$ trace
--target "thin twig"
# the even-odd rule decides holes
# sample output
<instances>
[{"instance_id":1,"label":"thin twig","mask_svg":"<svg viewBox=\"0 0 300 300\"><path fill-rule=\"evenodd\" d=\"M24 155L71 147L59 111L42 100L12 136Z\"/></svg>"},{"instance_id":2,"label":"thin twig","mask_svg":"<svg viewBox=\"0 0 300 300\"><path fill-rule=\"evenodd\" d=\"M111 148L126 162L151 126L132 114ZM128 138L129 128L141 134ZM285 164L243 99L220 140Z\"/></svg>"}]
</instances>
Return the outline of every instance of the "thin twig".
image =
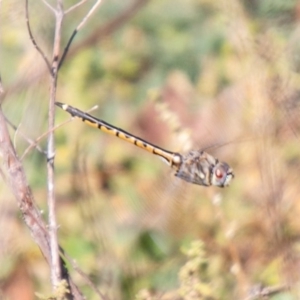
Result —
<instances>
[{"instance_id":1,"label":"thin twig","mask_svg":"<svg viewBox=\"0 0 300 300\"><path fill-rule=\"evenodd\" d=\"M4 89L3 86L1 76L0 77L0 96L4 93Z\"/></svg>"},{"instance_id":2,"label":"thin twig","mask_svg":"<svg viewBox=\"0 0 300 300\"><path fill-rule=\"evenodd\" d=\"M33 148L37 148L38 144L38 142L47 136L48 136L49 132L49 130L41 135L26 148L23 154L20 159L22 161L26 156ZM65 124L71 121L69 120L66 121L52 128L52 131L54 131Z\"/></svg>"},{"instance_id":3,"label":"thin twig","mask_svg":"<svg viewBox=\"0 0 300 300\"><path fill-rule=\"evenodd\" d=\"M19 128L12 123L9 119L5 117L6 122L16 131L18 130L18 134L27 142L31 145L29 147L35 148L41 153L45 155L48 153L40 147L37 143L37 140L35 141L27 137L23 132L19 130ZM22 156L20 160L22 161ZM47 135L48 133L44 134Z\"/></svg>"},{"instance_id":4,"label":"thin twig","mask_svg":"<svg viewBox=\"0 0 300 300\"><path fill-rule=\"evenodd\" d=\"M47 156L47 188L48 192L47 194L48 212L49 230L51 254L51 263L50 267L52 288L54 292L59 286L62 277L57 234L57 228L55 203L55 193L54 186L55 188L54 175L54 163L55 151L54 134L52 128L54 127L55 115L55 104L57 85L58 67L58 63L60 51L61 39L61 33L63 18L64 16L62 0L58 0L55 16L56 20L54 38L52 62L50 75L51 75L49 104L48 117L48 127Z\"/></svg>"},{"instance_id":5,"label":"thin twig","mask_svg":"<svg viewBox=\"0 0 300 300\"><path fill-rule=\"evenodd\" d=\"M61 65L62 65L69 50L71 44L78 31L81 29L90 17L96 10L99 5L101 4L102 0L97 0L96 2L87 14L76 28L73 32L65 48L62 56L58 66L58 69L60 69Z\"/></svg>"},{"instance_id":6,"label":"thin twig","mask_svg":"<svg viewBox=\"0 0 300 300\"><path fill-rule=\"evenodd\" d=\"M97 293L100 298L104 300L108 300L107 296L106 296L103 294L101 292L98 288L90 279L79 267L74 259L73 259L67 254L63 251L60 251L60 255L70 264L77 273L81 275L81 276L92 289Z\"/></svg>"},{"instance_id":7,"label":"thin twig","mask_svg":"<svg viewBox=\"0 0 300 300\"><path fill-rule=\"evenodd\" d=\"M128 22L128 20L134 16L139 10L149 2L149 0L136 0L125 10L123 11L116 17L104 25L101 25L93 31L93 33L88 36L77 45L71 49L70 48L69 55L71 56L83 49L94 45L98 43L102 39L107 36L108 36Z\"/></svg>"},{"instance_id":8,"label":"thin twig","mask_svg":"<svg viewBox=\"0 0 300 300\"><path fill-rule=\"evenodd\" d=\"M34 199L28 184L22 164L18 158L10 138L3 113L0 107L0 151L3 158L4 165L8 173L8 182L13 193L17 200L25 222L29 228L33 236L35 241L39 246L47 261L50 262L51 259L49 243L49 236L41 215L34 202Z\"/></svg>"},{"instance_id":9,"label":"thin twig","mask_svg":"<svg viewBox=\"0 0 300 300\"><path fill-rule=\"evenodd\" d=\"M250 292L251 294L244 300L247 300L264 299L270 296L272 296L280 293L289 290L289 287L285 285L274 286L264 287L260 285L258 285L253 288L254 289Z\"/></svg>"},{"instance_id":10,"label":"thin twig","mask_svg":"<svg viewBox=\"0 0 300 300\"><path fill-rule=\"evenodd\" d=\"M46 0L42 0L45 5L54 13L55 13L55 10Z\"/></svg>"},{"instance_id":11,"label":"thin twig","mask_svg":"<svg viewBox=\"0 0 300 300\"><path fill-rule=\"evenodd\" d=\"M12 144L8 131L6 121L0 106L0 153L3 159L3 164L7 174L7 183L9 184L10 188L16 199L25 223L29 229L34 240L38 245L41 251L49 265L51 264L51 254L50 249L49 234L40 212L35 203L34 198L28 183L23 166L20 161ZM84 298L77 287L72 281L62 260L60 260L63 272L63 277L68 283L71 291L72 299L80 300Z\"/></svg>"},{"instance_id":12,"label":"thin twig","mask_svg":"<svg viewBox=\"0 0 300 300\"><path fill-rule=\"evenodd\" d=\"M86 2L88 0L83 0L81 1L76 4L72 6L68 9L65 11L65 15L69 13L78 7Z\"/></svg>"},{"instance_id":13,"label":"thin twig","mask_svg":"<svg viewBox=\"0 0 300 300\"><path fill-rule=\"evenodd\" d=\"M26 16L26 23L28 32L31 40L34 46L41 55L44 60L49 71L50 73L51 71L51 67L49 62L46 56L39 46L37 44L34 38L32 33L30 24L29 19L28 1L29 0L26 0L25 10Z\"/></svg>"},{"instance_id":14,"label":"thin twig","mask_svg":"<svg viewBox=\"0 0 300 300\"><path fill-rule=\"evenodd\" d=\"M27 147L24 152L20 159L22 161L26 156L29 152L30 151L38 145L38 142L47 136L49 136L48 135L50 131L47 131L41 135L34 141L32 141L32 144ZM74 119L72 116L71 118L63 122L62 123L55 126L50 130L54 132L57 129L70 122ZM86 112L90 112L98 108L98 106L96 105L89 110Z\"/></svg>"},{"instance_id":15,"label":"thin twig","mask_svg":"<svg viewBox=\"0 0 300 300\"><path fill-rule=\"evenodd\" d=\"M123 11L113 19L105 24L98 27L92 33L79 43L71 48L68 52L68 58L74 57L80 50L90 47L97 43L102 39L107 36L111 35L122 26L127 23L129 19L133 17L140 9L150 1L148 0L135 0L128 8ZM36 78L40 78L40 77L45 75L45 71L42 69L40 69L35 72L29 74L29 77L26 77L26 83L23 78L15 82L10 86L6 90L10 91L10 95L21 91L28 87L28 82L36 81ZM4 97L7 94L3 93Z\"/></svg>"}]
</instances>

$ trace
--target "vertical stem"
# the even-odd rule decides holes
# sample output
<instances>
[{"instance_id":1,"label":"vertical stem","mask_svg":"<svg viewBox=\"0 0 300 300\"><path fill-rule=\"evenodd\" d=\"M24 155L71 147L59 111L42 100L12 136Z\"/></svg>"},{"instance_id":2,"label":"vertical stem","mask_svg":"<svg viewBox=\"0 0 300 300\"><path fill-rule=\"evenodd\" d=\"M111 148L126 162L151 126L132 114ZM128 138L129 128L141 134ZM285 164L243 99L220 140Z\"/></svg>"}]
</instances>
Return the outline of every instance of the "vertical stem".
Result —
<instances>
[{"instance_id":1,"label":"vertical stem","mask_svg":"<svg viewBox=\"0 0 300 300\"><path fill-rule=\"evenodd\" d=\"M58 67L59 55L60 51L61 33L62 23L64 14L61 0L58 0L56 14L56 23L54 39L53 56L51 72L50 92L48 122L49 136L48 134L47 157L48 197L49 219L49 233L50 237L51 259L51 281L54 292L61 280L61 270L59 252L57 234L57 225L55 211L54 172L54 163L55 151L54 134L53 130L55 118L55 104L57 85Z\"/></svg>"}]
</instances>

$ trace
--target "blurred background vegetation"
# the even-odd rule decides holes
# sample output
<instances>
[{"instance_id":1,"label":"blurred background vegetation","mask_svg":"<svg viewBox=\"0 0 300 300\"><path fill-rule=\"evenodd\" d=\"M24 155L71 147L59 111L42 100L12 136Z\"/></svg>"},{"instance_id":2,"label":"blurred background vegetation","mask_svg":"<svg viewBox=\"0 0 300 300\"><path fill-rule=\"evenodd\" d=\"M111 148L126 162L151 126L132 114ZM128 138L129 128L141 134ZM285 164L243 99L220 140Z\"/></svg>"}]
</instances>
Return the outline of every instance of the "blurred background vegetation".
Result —
<instances>
[{"instance_id":1,"label":"blurred background vegetation","mask_svg":"<svg viewBox=\"0 0 300 300\"><path fill-rule=\"evenodd\" d=\"M233 0L225 1L187 0L105 1L83 29L77 35L59 75L57 100L86 111L97 105L92 114L162 147L174 151L185 151L190 148L203 149L232 165L236 176L230 187L223 189L197 186L178 182L166 165L153 156L131 145L74 120L56 130L56 189L60 244L107 299L263 299L287 300L300 298L299 232L300 196L299 172L300 168L299 140L300 128L299 98L300 68L300 2L295 0ZM10 132L17 151L22 160L37 203L47 217L46 194L46 156L35 148L26 151L29 145L23 136L35 140L47 131L47 117L49 93L49 78L43 61L30 41L25 24L24 2L14 0L0 2L1 76L5 93L2 107L7 117L18 129ZM0 276L2 299L35 299L35 291L46 295L50 290L49 269L23 223L15 200L4 183L0 185ZM54 17L42 1L30 1L30 20L35 38L47 55L52 53ZM68 14L64 22L62 42L64 46L74 29L94 3L88 0L84 5ZM73 277L88 299L102 299L74 268L70 267ZM57 125L70 118L66 112L57 109ZM39 140L39 147L46 149L46 138ZM70 7L75 1L64 1L65 8Z\"/></svg>"}]
</instances>

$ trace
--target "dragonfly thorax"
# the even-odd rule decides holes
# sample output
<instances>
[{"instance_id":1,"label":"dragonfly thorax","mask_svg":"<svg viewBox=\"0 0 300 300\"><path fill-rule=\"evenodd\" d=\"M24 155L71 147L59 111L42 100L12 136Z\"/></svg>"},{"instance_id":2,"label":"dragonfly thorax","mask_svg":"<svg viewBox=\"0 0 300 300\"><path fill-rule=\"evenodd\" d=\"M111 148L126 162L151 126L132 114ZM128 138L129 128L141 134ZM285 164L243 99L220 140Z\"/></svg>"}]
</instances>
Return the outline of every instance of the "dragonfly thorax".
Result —
<instances>
[{"instance_id":1,"label":"dragonfly thorax","mask_svg":"<svg viewBox=\"0 0 300 300\"><path fill-rule=\"evenodd\" d=\"M205 152L201 151L197 151L193 150L186 155L181 156L182 161L174 175L188 182L200 185L208 186L212 185L222 187L227 186L231 180L234 176L232 170L229 165L223 162L220 162L212 156Z\"/></svg>"}]
</instances>

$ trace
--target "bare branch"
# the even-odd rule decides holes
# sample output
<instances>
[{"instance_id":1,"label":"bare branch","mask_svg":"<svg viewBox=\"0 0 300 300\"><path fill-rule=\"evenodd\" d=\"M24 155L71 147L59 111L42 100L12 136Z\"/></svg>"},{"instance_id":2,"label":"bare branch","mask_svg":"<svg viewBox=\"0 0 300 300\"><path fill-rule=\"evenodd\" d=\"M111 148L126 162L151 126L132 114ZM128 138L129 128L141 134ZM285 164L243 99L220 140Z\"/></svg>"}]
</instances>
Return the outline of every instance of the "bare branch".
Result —
<instances>
[{"instance_id":1,"label":"bare branch","mask_svg":"<svg viewBox=\"0 0 300 300\"><path fill-rule=\"evenodd\" d=\"M79 268L75 260L70 257L69 255L62 251L61 250L60 254L73 268L76 272L82 276L82 277L86 282L95 292L99 297L100 298L104 300L108 300L107 296L103 295L96 285L92 282L88 276Z\"/></svg>"},{"instance_id":2,"label":"bare branch","mask_svg":"<svg viewBox=\"0 0 300 300\"><path fill-rule=\"evenodd\" d=\"M0 97L3 93L4 95L4 88L3 88L1 76L0 77Z\"/></svg>"},{"instance_id":3,"label":"bare branch","mask_svg":"<svg viewBox=\"0 0 300 300\"><path fill-rule=\"evenodd\" d=\"M145 5L150 1L148 0L137 0L134 2L124 11L117 16L117 17L106 24L104 26L102 25L95 29L94 32L85 39L79 44L74 47L69 51L69 55L73 55L83 49L93 45L97 43L106 36L110 35L111 33L115 31L122 26L132 17Z\"/></svg>"},{"instance_id":4,"label":"bare branch","mask_svg":"<svg viewBox=\"0 0 300 300\"><path fill-rule=\"evenodd\" d=\"M250 291L250 295L244 300L248 300L263 299L267 298L266 299L270 296L272 296L288 290L289 290L289 286L284 285L274 286L264 287L259 284L259 285L254 286L252 290Z\"/></svg>"},{"instance_id":5,"label":"bare branch","mask_svg":"<svg viewBox=\"0 0 300 300\"><path fill-rule=\"evenodd\" d=\"M47 191L48 189L47 197L48 209L49 231L51 255L51 264L50 264L52 288L54 292L59 286L61 279L61 270L57 233L57 228L55 204L55 197L54 166L55 148L54 139L54 134L52 128L54 127L55 115L55 104L56 95L58 70L58 63L60 51L62 25L64 14L63 9L62 0L57 0L57 6L55 15L56 19L54 39L53 52L51 70L50 92L48 116L48 127L47 156Z\"/></svg>"},{"instance_id":6,"label":"bare branch","mask_svg":"<svg viewBox=\"0 0 300 300\"><path fill-rule=\"evenodd\" d=\"M97 7L101 4L102 0L97 0L97 2L95 3L87 14L80 23L77 27L76 30L79 31L84 25L92 14L96 11Z\"/></svg>"},{"instance_id":7,"label":"bare branch","mask_svg":"<svg viewBox=\"0 0 300 300\"><path fill-rule=\"evenodd\" d=\"M37 44L33 36L30 25L29 18L28 1L29 0L26 0L25 10L26 12L26 23L29 35L32 42L34 46L41 55L45 62L49 72L51 73L51 67L49 62L46 56L39 46Z\"/></svg>"},{"instance_id":8,"label":"bare branch","mask_svg":"<svg viewBox=\"0 0 300 300\"><path fill-rule=\"evenodd\" d=\"M88 0L83 0L79 2L71 7L65 11L65 15L69 13L78 7L86 2Z\"/></svg>"},{"instance_id":9,"label":"bare branch","mask_svg":"<svg viewBox=\"0 0 300 300\"><path fill-rule=\"evenodd\" d=\"M140 10L143 6L147 4L149 0L136 0L132 5L122 12L112 20L106 24L100 26L93 31L87 38L83 40L78 44L72 47L68 52L62 55L68 55L69 58L74 56L80 51L99 42L103 38L112 34L122 26ZM6 90L11 94L19 92L23 90L28 87L28 82L35 81L46 74L43 69L41 69L36 72L29 74L24 81L24 78L21 79L15 82L10 86ZM8 93L3 93L4 97Z\"/></svg>"},{"instance_id":10,"label":"bare branch","mask_svg":"<svg viewBox=\"0 0 300 300\"><path fill-rule=\"evenodd\" d=\"M37 143L37 141L35 141L29 138L21 131L20 131L18 127L16 126L9 120L5 117L6 122L16 131L18 130L19 135L26 141L31 145L29 147L35 148L41 153L45 155L47 154ZM22 161L22 157L20 160ZM27 147L26 151L28 149Z\"/></svg>"},{"instance_id":11,"label":"bare branch","mask_svg":"<svg viewBox=\"0 0 300 300\"><path fill-rule=\"evenodd\" d=\"M16 199L24 220L31 233L35 242L37 243L49 265L51 262L51 256L48 230L43 220L42 216L35 203L33 195L30 188L22 165L17 155L10 139L4 116L1 107L0 110L0 153L3 158L4 166L8 174L6 178L12 192ZM62 260L60 260L63 278L68 282L71 291L71 295L67 295L68 299L76 299L81 300L83 297L76 286L72 281Z\"/></svg>"},{"instance_id":12,"label":"bare branch","mask_svg":"<svg viewBox=\"0 0 300 300\"><path fill-rule=\"evenodd\" d=\"M46 0L42 0L45 5L54 13L55 13L55 10Z\"/></svg>"},{"instance_id":13,"label":"bare branch","mask_svg":"<svg viewBox=\"0 0 300 300\"><path fill-rule=\"evenodd\" d=\"M48 136L49 132L48 130L47 132L46 132L39 136L36 140L31 142L30 144L25 150L23 154L20 159L22 161L26 156L29 152L30 151L34 148L40 147L38 146L38 142L47 136ZM71 121L69 120L66 121L52 128L52 131L54 131L58 128ZM46 154L44 151L42 152Z\"/></svg>"},{"instance_id":14,"label":"bare branch","mask_svg":"<svg viewBox=\"0 0 300 300\"><path fill-rule=\"evenodd\" d=\"M49 132L49 130L41 135L34 141L32 141L30 145L26 148L23 154L20 159L22 161L26 156L33 148L37 148L38 146L38 142L47 136L48 136ZM67 120L62 123L57 125L51 129L53 132L57 129L70 122L74 119L73 118L72 116L71 118ZM95 106L88 110L87 112L90 112L98 108L98 107L96 104Z\"/></svg>"},{"instance_id":15,"label":"bare branch","mask_svg":"<svg viewBox=\"0 0 300 300\"><path fill-rule=\"evenodd\" d=\"M33 196L29 187L22 164L18 158L10 139L2 109L0 107L0 151L2 155L5 167L8 173L8 181L12 192L17 200L25 222L29 228L34 239L40 248L47 261L50 262L50 258L49 235L40 213L34 202Z\"/></svg>"},{"instance_id":16,"label":"bare branch","mask_svg":"<svg viewBox=\"0 0 300 300\"><path fill-rule=\"evenodd\" d=\"M73 32L69 40L65 49L64 50L61 60L60 60L58 68L60 68L63 63L65 58L67 54L71 44L74 38L77 33L84 25L92 14L96 11L97 7L101 4L102 0L97 0L96 2L90 10L77 27Z\"/></svg>"}]
</instances>

